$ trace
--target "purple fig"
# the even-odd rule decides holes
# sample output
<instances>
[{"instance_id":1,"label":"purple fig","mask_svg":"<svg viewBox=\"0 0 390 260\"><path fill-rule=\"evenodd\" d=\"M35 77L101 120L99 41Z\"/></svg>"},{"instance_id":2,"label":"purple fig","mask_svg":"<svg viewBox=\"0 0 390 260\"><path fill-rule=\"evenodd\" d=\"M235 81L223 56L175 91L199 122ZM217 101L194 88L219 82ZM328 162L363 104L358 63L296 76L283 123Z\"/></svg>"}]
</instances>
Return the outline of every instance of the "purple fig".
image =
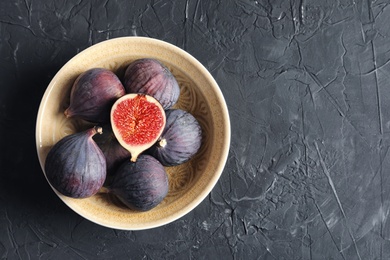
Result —
<instances>
[{"instance_id":1,"label":"purple fig","mask_svg":"<svg viewBox=\"0 0 390 260\"><path fill-rule=\"evenodd\" d=\"M130 152L123 147L118 141L113 133L111 125L103 125L103 133L99 135L95 135L93 138L94 140L102 151L106 159L107 175L113 175L121 163L125 160L131 157Z\"/></svg>"},{"instance_id":2,"label":"purple fig","mask_svg":"<svg viewBox=\"0 0 390 260\"><path fill-rule=\"evenodd\" d=\"M145 155L141 154L138 158L136 162L132 162L129 160L125 161L119 168L113 178L111 185L107 187L108 191L113 194L128 207L131 209L139 211L147 211L155 207L166 197L169 188L168 181L168 176L163 166L156 159L149 155Z\"/></svg>"},{"instance_id":3,"label":"purple fig","mask_svg":"<svg viewBox=\"0 0 390 260\"><path fill-rule=\"evenodd\" d=\"M180 109L170 109L166 111L166 125L158 141L146 152L157 159L165 166L175 166L184 163L194 156L200 148L202 139L202 131L198 122L194 116L188 112Z\"/></svg>"},{"instance_id":4,"label":"purple fig","mask_svg":"<svg viewBox=\"0 0 390 260\"><path fill-rule=\"evenodd\" d=\"M63 138L55 144L49 152L45 162L45 170L46 176L50 184L60 193L66 196L77 198L84 198L89 197L97 193L104 183L106 176L106 162L102 152L92 138L97 133L99 133L103 130L99 127L95 127L84 131L69 135Z\"/></svg>"},{"instance_id":5,"label":"purple fig","mask_svg":"<svg viewBox=\"0 0 390 260\"><path fill-rule=\"evenodd\" d=\"M102 68L94 68L86 71L78 76L72 87L70 97L70 104L64 113L68 117L78 117L90 122L101 123L109 122L110 118L110 113L111 107L116 100L125 94L125 90L119 78L110 70Z\"/></svg>"},{"instance_id":6,"label":"purple fig","mask_svg":"<svg viewBox=\"0 0 390 260\"><path fill-rule=\"evenodd\" d=\"M124 86L127 93L140 93L150 95L160 102L164 109L169 109L178 101L180 94L180 89L176 79L168 68L158 60L150 58L143 58L145 59L140 59L133 62L127 67L124 77Z\"/></svg>"}]
</instances>

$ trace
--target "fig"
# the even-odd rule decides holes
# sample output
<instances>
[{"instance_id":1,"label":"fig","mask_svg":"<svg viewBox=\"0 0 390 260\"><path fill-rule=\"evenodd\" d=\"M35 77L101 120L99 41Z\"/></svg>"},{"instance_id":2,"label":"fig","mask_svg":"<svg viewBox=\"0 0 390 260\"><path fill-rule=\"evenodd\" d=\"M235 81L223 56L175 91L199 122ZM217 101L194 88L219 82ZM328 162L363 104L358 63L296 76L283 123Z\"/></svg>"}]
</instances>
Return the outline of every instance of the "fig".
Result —
<instances>
[{"instance_id":1,"label":"fig","mask_svg":"<svg viewBox=\"0 0 390 260\"><path fill-rule=\"evenodd\" d=\"M110 119L110 108L117 99L125 94L125 89L118 77L110 70L102 68L92 68L79 75L72 86L70 97L70 105L65 111L65 115L68 117L77 117L93 123L107 123Z\"/></svg>"},{"instance_id":2,"label":"fig","mask_svg":"<svg viewBox=\"0 0 390 260\"><path fill-rule=\"evenodd\" d=\"M150 96L142 94L126 94L117 100L112 107L111 112L111 124L113 132L119 143L131 153L131 161L135 162L139 154L151 147L157 140L161 134L164 128L166 119L165 116L165 112L160 104L157 100Z\"/></svg>"},{"instance_id":3,"label":"fig","mask_svg":"<svg viewBox=\"0 0 390 260\"><path fill-rule=\"evenodd\" d=\"M84 198L89 197L97 193L104 183L106 176L106 162L103 154L101 150L94 141L92 137L96 134L102 131L102 127L94 127L84 131L66 136L59 141L52 147L47 156L45 163L45 170L46 176L50 184L54 188L60 193L66 196L74 198Z\"/></svg>"},{"instance_id":4,"label":"fig","mask_svg":"<svg viewBox=\"0 0 390 260\"><path fill-rule=\"evenodd\" d=\"M165 111L166 113L166 125L161 135L156 142L147 152L161 162L165 166L175 166L186 162L194 156L200 148L202 139L202 131L198 122L194 116L188 112L180 109L170 109Z\"/></svg>"},{"instance_id":5,"label":"fig","mask_svg":"<svg viewBox=\"0 0 390 260\"><path fill-rule=\"evenodd\" d=\"M129 64L125 71L124 78L124 86L127 93L141 93L149 95L153 97L160 102L164 109L169 109L178 101L180 94L180 89L176 79L168 68L158 60L150 58L144 58L136 60Z\"/></svg>"},{"instance_id":6,"label":"fig","mask_svg":"<svg viewBox=\"0 0 390 260\"><path fill-rule=\"evenodd\" d=\"M103 130L102 134L93 136L93 138L96 143L102 151L104 155L106 160L107 174L111 176L115 173L116 170L123 161L127 159L131 156L129 151L124 148L118 141L115 136L113 132L110 124L102 126Z\"/></svg>"},{"instance_id":7,"label":"fig","mask_svg":"<svg viewBox=\"0 0 390 260\"><path fill-rule=\"evenodd\" d=\"M119 167L115 174L111 185L107 187L108 192L114 195L129 208L138 211L147 211L155 207L166 197L169 188L168 181L168 177L164 167L156 159L149 155L141 154L136 162L126 161Z\"/></svg>"}]
</instances>

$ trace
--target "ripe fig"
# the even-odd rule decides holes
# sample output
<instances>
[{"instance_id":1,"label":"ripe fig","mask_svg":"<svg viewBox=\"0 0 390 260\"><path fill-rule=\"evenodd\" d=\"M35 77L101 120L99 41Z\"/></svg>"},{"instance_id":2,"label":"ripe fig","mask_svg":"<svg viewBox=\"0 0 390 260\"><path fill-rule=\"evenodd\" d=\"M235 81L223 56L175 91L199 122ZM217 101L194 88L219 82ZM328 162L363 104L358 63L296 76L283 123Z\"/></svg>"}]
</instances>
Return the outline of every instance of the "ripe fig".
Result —
<instances>
[{"instance_id":1,"label":"ripe fig","mask_svg":"<svg viewBox=\"0 0 390 260\"><path fill-rule=\"evenodd\" d=\"M127 159L131 156L130 152L123 147L118 141L115 136L112 130L111 125L103 125L103 134L93 136L93 138L96 143L102 151L106 159L107 175L112 176L116 170L123 161Z\"/></svg>"},{"instance_id":2,"label":"ripe fig","mask_svg":"<svg viewBox=\"0 0 390 260\"><path fill-rule=\"evenodd\" d=\"M45 171L47 179L52 186L54 188L63 195L75 198L84 198L89 197L97 193L104 183L106 176L106 162L102 152L92 138L97 133L99 133L103 130L99 127L95 127L87 130L66 136L56 143L49 152L45 162Z\"/></svg>"},{"instance_id":3,"label":"ripe fig","mask_svg":"<svg viewBox=\"0 0 390 260\"><path fill-rule=\"evenodd\" d=\"M114 134L121 145L131 153L131 161L135 162L139 154L141 153L153 145L157 140L163 131L165 124L165 112L159 102L150 96L142 94L126 94L126 95L117 100L112 107L111 114L111 124Z\"/></svg>"},{"instance_id":4,"label":"ripe fig","mask_svg":"<svg viewBox=\"0 0 390 260\"><path fill-rule=\"evenodd\" d=\"M169 69L158 60L150 58L145 58L136 60L127 67L124 77L124 86L127 93L141 93L149 95L153 97L160 102L164 109L169 109L178 101L180 94L180 89L177 81Z\"/></svg>"},{"instance_id":5,"label":"ripe fig","mask_svg":"<svg viewBox=\"0 0 390 260\"><path fill-rule=\"evenodd\" d=\"M78 117L90 122L99 123L104 123L109 122L110 116L110 111L111 107L116 100L125 94L125 90L119 78L110 70L102 68L94 68L86 71L79 75L72 86L70 97L70 105L65 111L65 115L68 117Z\"/></svg>"},{"instance_id":6,"label":"ripe fig","mask_svg":"<svg viewBox=\"0 0 390 260\"><path fill-rule=\"evenodd\" d=\"M157 141L147 152L161 162L165 166L173 166L181 164L187 161L195 155L201 146L202 136L202 131L198 122L194 116L188 112L180 109L170 109L166 111L166 125L161 135Z\"/></svg>"},{"instance_id":7,"label":"ripe fig","mask_svg":"<svg viewBox=\"0 0 390 260\"><path fill-rule=\"evenodd\" d=\"M136 162L126 161L121 165L115 174L111 185L107 187L108 191L113 194L128 207L134 210L143 211L147 211L157 206L167 195L169 187L167 174L163 166L154 157L147 155L140 155Z\"/></svg>"}]
</instances>

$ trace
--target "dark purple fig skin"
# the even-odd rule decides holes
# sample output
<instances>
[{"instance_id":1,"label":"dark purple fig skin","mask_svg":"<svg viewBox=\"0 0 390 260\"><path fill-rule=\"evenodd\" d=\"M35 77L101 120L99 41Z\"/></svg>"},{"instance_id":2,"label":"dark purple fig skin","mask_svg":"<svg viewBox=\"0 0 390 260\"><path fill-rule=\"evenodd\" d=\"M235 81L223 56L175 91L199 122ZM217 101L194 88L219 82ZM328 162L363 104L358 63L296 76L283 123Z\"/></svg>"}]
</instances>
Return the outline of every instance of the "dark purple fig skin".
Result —
<instances>
[{"instance_id":1,"label":"dark purple fig skin","mask_svg":"<svg viewBox=\"0 0 390 260\"><path fill-rule=\"evenodd\" d=\"M124 162L122 161L129 159L131 156L130 152L123 147L118 141L113 133L112 128L110 124L103 126L103 134L93 136L93 138L96 143L102 151L106 159L107 175L112 176L120 165Z\"/></svg>"},{"instance_id":2,"label":"dark purple fig skin","mask_svg":"<svg viewBox=\"0 0 390 260\"><path fill-rule=\"evenodd\" d=\"M64 114L68 117L77 117L93 123L105 123L110 121L110 113L111 107L116 100L125 94L125 90L123 85L117 76L110 70L102 68L94 68L86 71L79 75L73 84L70 96L70 104Z\"/></svg>"},{"instance_id":3,"label":"dark purple fig skin","mask_svg":"<svg viewBox=\"0 0 390 260\"><path fill-rule=\"evenodd\" d=\"M45 174L50 184L60 193L66 196L74 198L87 198L97 193L104 183L106 176L106 162L103 153L91 137L102 130L94 127L85 131L69 135L63 138L55 144L49 152L45 162Z\"/></svg>"},{"instance_id":4,"label":"dark purple fig skin","mask_svg":"<svg viewBox=\"0 0 390 260\"><path fill-rule=\"evenodd\" d=\"M149 155L140 154L136 162L132 162L129 160L125 161L119 168L116 173L111 184L107 189L128 207L131 209L139 211L147 211L157 206L167 195L169 187L167 174L163 166L156 159Z\"/></svg>"},{"instance_id":5,"label":"dark purple fig skin","mask_svg":"<svg viewBox=\"0 0 390 260\"><path fill-rule=\"evenodd\" d=\"M198 122L194 116L188 112L180 109L170 109L166 111L166 125L159 140L146 152L157 159L165 166L175 166L186 162L194 156L200 148L202 139L202 131Z\"/></svg>"},{"instance_id":6,"label":"dark purple fig skin","mask_svg":"<svg viewBox=\"0 0 390 260\"><path fill-rule=\"evenodd\" d=\"M166 66L156 59L144 58L145 59L140 59L133 62L127 67L124 77L124 86L127 93L140 93L150 95L160 102L164 109L168 109L178 102L180 94L180 89L177 80Z\"/></svg>"}]
</instances>

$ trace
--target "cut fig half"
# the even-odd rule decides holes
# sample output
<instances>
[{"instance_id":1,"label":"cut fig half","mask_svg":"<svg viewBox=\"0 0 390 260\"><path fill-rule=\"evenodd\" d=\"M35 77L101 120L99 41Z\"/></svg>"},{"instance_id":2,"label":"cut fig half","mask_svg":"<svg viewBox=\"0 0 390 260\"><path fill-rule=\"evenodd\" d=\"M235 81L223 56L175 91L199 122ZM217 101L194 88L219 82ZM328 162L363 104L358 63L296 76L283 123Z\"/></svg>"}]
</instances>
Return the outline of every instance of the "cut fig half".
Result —
<instances>
[{"instance_id":1,"label":"cut fig half","mask_svg":"<svg viewBox=\"0 0 390 260\"><path fill-rule=\"evenodd\" d=\"M140 154L152 146L159 138L166 124L166 118L164 109L156 99L148 95L142 94L126 94L117 100L112 107L111 112L111 123L113 132L120 144L131 153L131 161L135 162Z\"/></svg>"}]
</instances>

